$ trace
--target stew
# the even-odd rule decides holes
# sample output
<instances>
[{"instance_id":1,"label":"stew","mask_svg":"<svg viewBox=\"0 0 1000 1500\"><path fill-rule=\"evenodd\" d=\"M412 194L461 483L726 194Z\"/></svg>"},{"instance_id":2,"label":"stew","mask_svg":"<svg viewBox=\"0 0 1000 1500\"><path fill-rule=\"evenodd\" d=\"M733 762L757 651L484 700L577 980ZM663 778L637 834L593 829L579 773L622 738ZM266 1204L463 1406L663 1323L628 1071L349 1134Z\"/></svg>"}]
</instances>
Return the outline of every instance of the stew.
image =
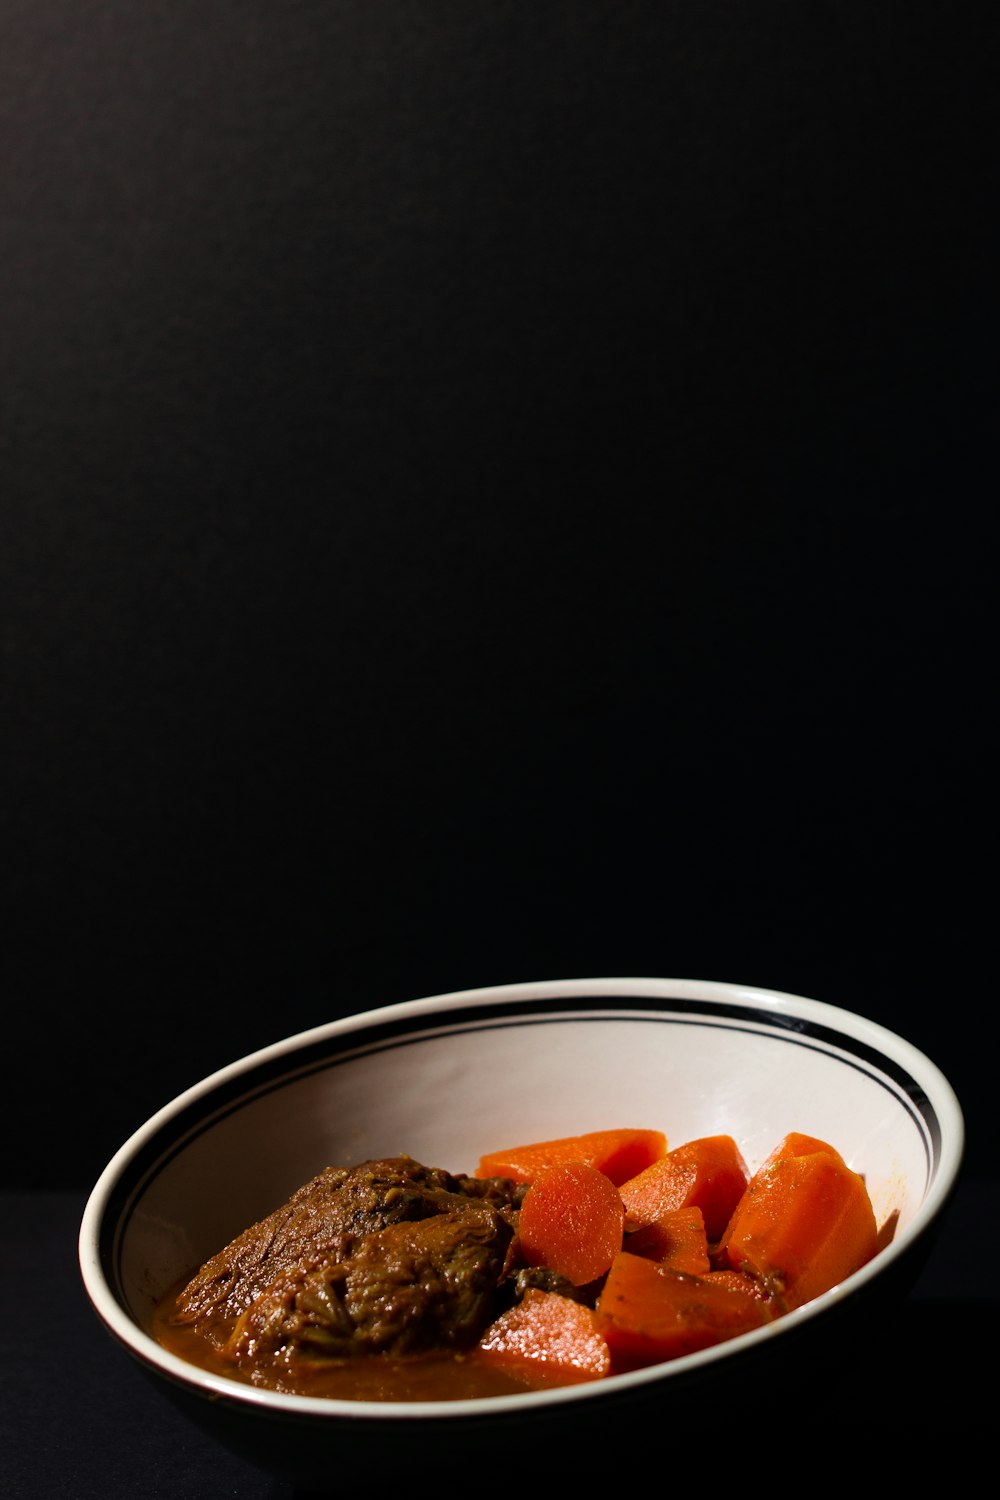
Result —
<instances>
[{"instance_id":1,"label":"stew","mask_svg":"<svg viewBox=\"0 0 1000 1500\"><path fill-rule=\"evenodd\" d=\"M571 1384L678 1357L763 1326L848 1276L876 1254L880 1241L865 1182L828 1142L790 1132L751 1176L733 1138L716 1134L670 1150L659 1132L616 1129L489 1153L469 1176L427 1166L406 1155L323 1170L265 1218L247 1228L163 1297L155 1312L154 1334L163 1346L191 1362L237 1381L298 1394L375 1401L456 1400Z\"/></svg>"}]
</instances>

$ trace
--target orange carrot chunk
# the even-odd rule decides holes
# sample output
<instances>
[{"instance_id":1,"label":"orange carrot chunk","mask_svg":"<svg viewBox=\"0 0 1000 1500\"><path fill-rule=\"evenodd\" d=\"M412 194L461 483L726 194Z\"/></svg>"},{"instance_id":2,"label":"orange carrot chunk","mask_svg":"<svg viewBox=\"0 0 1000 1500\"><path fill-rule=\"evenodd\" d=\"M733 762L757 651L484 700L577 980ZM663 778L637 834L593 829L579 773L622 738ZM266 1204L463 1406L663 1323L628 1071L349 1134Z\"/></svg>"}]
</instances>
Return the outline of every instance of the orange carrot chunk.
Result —
<instances>
[{"instance_id":1,"label":"orange carrot chunk","mask_svg":"<svg viewBox=\"0 0 1000 1500\"><path fill-rule=\"evenodd\" d=\"M622 1248L633 1254L643 1256L673 1270L699 1276L709 1273L710 1267L705 1222L701 1208L694 1206L673 1210L626 1236Z\"/></svg>"},{"instance_id":2,"label":"orange carrot chunk","mask_svg":"<svg viewBox=\"0 0 1000 1500\"><path fill-rule=\"evenodd\" d=\"M849 1169L839 1155L826 1150L810 1154L780 1157L754 1173L723 1237L721 1249L728 1266L754 1276L785 1310L793 1309L823 1293L868 1262L877 1251L877 1225L863 1177Z\"/></svg>"},{"instance_id":3,"label":"orange carrot chunk","mask_svg":"<svg viewBox=\"0 0 1000 1500\"><path fill-rule=\"evenodd\" d=\"M664 1268L647 1259L624 1250L614 1259L595 1307L596 1326L609 1345L614 1371L633 1369L690 1354L765 1325L773 1315L767 1303L751 1293Z\"/></svg>"},{"instance_id":4,"label":"orange carrot chunk","mask_svg":"<svg viewBox=\"0 0 1000 1500\"><path fill-rule=\"evenodd\" d=\"M705 1278L709 1283L732 1290L737 1290L764 1301L769 1301L768 1293L761 1283L747 1273L729 1269L711 1270ZM779 1309L774 1309L775 1316Z\"/></svg>"},{"instance_id":5,"label":"orange carrot chunk","mask_svg":"<svg viewBox=\"0 0 1000 1500\"><path fill-rule=\"evenodd\" d=\"M594 1312L585 1305L558 1294L530 1287L521 1301L504 1313L486 1330L478 1346L479 1356L502 1366L519 1380L532 1387L569 1384L602 1378L611 1372L611 1356L606 1340L597 1330Z\"/></svg>"},{"instance_id":6,"label":"orange carrot chunk","mask_svg":"<svg viewBox=\"0 0 1000 1500\"><path fill-rule=\"evenodd\" d=\"M600 1169L582 1161L570 1161L542 1172L527 1189L520 1210L518 1229L521 1253L529 1266L547 1266L580 1287L604 1275L622 1244L624 1209L617 1186Z\"/></svg>"},{"instance_id":7,"label":"orange carrot chunk","mask_svg":"<svg viewBox=\"0 0 1000 1500\"><path fill-rule=\"evenodd\" d=\"M823 1151L843 1163L843 1158L833 1146L824 1140L796 1131L787 1134L778 1144L762 1164L761 1170L768 1168L781 1158L810 1155Z\"/></svg>"},{"instance_id":8,"label":"orange carrot chunk","mask_svg":"<svg viewBox=\"0 0 1000 1500\"><path fill-rule=\"evenodd\" d=\"M475 1174L477 1178L507 1177L519 1182L532 1182L540 1172L552 1166L571 1161L583 1161L600 1170L616 1184L624 1182L664 1154L667 1144L665 1135L657 1130L620 1128L593 1132L494 1151L481 1157Z\"/></svg>"},{"instance_id":9,"label":"orange carrot chunk","mask_svg":"<svg viewBox=\"0 0 1000 1500\"><path fill-rule=\"evenodd\" d=\"M660 1218L664 1214L682 1208L696 1206L702 1210L708 1240L715 1241L722 1235L749 1180L749 1170L732 1136L724 1134L696 1139L670 1150L634 1177L621 1184L621 1193L626 1211L626 1230L635 1230Z\"/></svg>"}]
</instances>

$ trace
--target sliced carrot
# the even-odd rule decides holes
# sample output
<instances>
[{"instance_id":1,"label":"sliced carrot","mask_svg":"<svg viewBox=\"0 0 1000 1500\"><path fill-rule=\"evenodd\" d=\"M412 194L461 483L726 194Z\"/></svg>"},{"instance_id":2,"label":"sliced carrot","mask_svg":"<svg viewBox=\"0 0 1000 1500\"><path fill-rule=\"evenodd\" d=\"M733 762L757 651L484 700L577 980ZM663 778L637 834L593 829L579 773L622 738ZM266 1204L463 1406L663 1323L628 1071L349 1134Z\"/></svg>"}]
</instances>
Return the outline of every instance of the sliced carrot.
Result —
<instances>
[{"instance_id":1,"label":"sliced carrot","mask_svg":"<svg viewBox=\"0 0 1000 1500\"><path fill-rule=\"evenodd\" d=\"M705 1222L701 1208L695 1206L676 1209L665 1214L626 1236L622 1248L633 1254L643 1256L671 1269L699 1276L709 1273L710 1267Z\"/></svg>"},{"instance_id":2,"label":"sliced carrot","mask_svg":"<svg viewBox=\"0 0 1000 1500\"><path fill-rule=\"evenodd\" d=\"M595 1323L610 1347L613 1369L619 1371L636 1368L690 1354L765 1325L773 1316L767 1303L749 1292L720 1285L706 1278L690 1276L658 1266L654 1262L623 1250L613 1261L595 1307Z\"/></svg>"},{"instance_id":3,"label":"sliced carrot","mask_svg":"<svg viewBox=\"0 0 1000 1500\"><path fill-rule=\"evenodd\" d=\"M878 1249L877 1223L863 1177L849 1169L838 1154L825 1150L810 1154L780 1157L755 1172L730 1222L720 1248L728 1266L754 1276L787 1311L823 1293L869 1261Z\"/></svg>"},{"instance_id":4,"label":"sliced carrot","mask_svg":"<svg viewBox=\"0 0 1000 1500\"><path fill-rule=\"evenodd\" d=\"M635 1230L660 1218L664 1214L681 1208L696 1206L702 1210L708 1240L715 1241L722 1235L751 1175L732 1135L721 1134L693 1140L671 1150L620 1186L626 1213L626 1230Z\"/></svg>"},{"instance_id":5,"label":"sliced carrot","mask_svg":"<svg viewBox=\"0 0 1000 1500\"><path fill-rule=\"evenodd\" d=\"M704 1279L714 1285L742 1292L763 1301L770 1302L767 1291L762 1284L749 1274L731 1269L711 1270Z\"/></svg>"},{"instance_id":6,"label":"sliced carrot","mask_svg":"<svg viewBox=\"0 0 1000 1500\"><path fill-rule=\"evenodd\" d=\"M605 1274L623 1242L624 1208L617 1187L600 1169L582 1161L570 1161L543 1171L526 1190L520 1210L518 1228L521 1253L528 1265L549 1267L577 1285L586 1285Z\"/></svg>"},{"instance_id":7,"label":"sliced carrot","mask_svg":"<svg viewBox=\"0 0 1000 1500\"><path fill-rule=\"evenodd\" d=\"M611 1355L606 1340L597 1330L594 1313L589 1307L559 1294L530 1288L520 1301L494 1321L483 1335L478 1346L478 1355L502 1366L530 1386L563 1385L602 1378L611 1372Z\"/></svg>"},{"instance_id":8,"label":"sliced carrot","mask_svg":"<svg viewBox=\"0 0 1000 1500\"><path fill-rule=\"evenodd\" d=\"M660 1130L619 1128L592 1132L493 1151L481 1157L475 1175L480 1178L507 1177L519 1182L531 1182L542 1171L554 1165L571 1161L584 1161L600 1170L618 1185L663 1155L667 1147L666 1137Z\"/></svg>"},{"instance_id":9,"label":"sliced carrot","mask_svg":"<svg viewBox=\"0 0 1000 1500\"><path fill-rule=\"evenodd\" d=\"M794 1131L787 1134L778 1144L761 1165L760 1171L769 1167L782 1158L809 1155L824 1151L843 1163L843 1158L837 1150L826 1141L800 1132Z\"/></svg>"}]
</instances>

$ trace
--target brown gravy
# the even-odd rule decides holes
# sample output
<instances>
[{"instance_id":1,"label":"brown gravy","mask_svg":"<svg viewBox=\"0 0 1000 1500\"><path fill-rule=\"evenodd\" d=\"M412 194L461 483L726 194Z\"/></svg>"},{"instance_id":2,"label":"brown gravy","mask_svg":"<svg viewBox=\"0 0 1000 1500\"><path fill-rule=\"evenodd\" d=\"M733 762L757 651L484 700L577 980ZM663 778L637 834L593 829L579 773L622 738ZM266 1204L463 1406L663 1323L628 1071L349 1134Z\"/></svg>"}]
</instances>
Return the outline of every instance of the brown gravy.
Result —
<instances>
[{"instance_id":1,"label":"brown gravy","mask_svg":"<svg viewBox=\"0 0 1000 1500\"><path fill-rule=\"evenodd\" d=\"M399 1358L380 1355L355 1356L300 1366L298 1370L245 1369L223 1356L208 1333L199 1333L177 1322L173 1315L175 1298L184 1285L181 1281L161 1300L154 1312L152 1335L167 1351L215 1375L247 1384L302 1396L383 1402L448 1401L527 1393L541 1382L530 1386L514 1378L472 1348L461 1353L438 1353Z\"/></svg>"}]
</instances>

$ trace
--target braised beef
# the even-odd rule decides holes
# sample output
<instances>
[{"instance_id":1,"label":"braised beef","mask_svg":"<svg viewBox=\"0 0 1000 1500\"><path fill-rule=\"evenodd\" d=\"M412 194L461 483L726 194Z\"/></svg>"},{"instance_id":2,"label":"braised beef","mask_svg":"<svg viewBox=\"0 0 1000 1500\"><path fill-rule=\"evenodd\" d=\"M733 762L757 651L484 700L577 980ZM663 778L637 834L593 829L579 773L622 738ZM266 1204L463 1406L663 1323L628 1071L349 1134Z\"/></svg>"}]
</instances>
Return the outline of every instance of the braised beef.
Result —
<instances>
[{"instance_id":1,"label":"braised beef","mask_svg":"<svg viewBox=\"0 0 1000 1500\"><path fill-rule=\"evenodd\" d=\"M591 1286L579 1287L562 1274L544 1266L523 1266L514 1273L511 1290L514 1300L522 1300L526 1291L532 1289L554 1293L582 1303L592 1304L596 1294Z\"/></svg>"},{"instance_id":2,"label":"braised beef","mask_svg":"<svg viewBox=\"0 0 1000 1500\"><path fill-rule=\"evenodd\" d=\"M250 1227L204 1264L177 1298L176 1319L201 1331L241 1365L294 1358L341 1358L364 1353L408 1354L430 1349L463 1348L474 1343L497 1310L499 1290L513 1269L517 1211L524 1190L503 1179L461 1178L403 1156L368 1162L353 1168L326 1168L265 1219Z\"/></svg>"}]
</instances>

